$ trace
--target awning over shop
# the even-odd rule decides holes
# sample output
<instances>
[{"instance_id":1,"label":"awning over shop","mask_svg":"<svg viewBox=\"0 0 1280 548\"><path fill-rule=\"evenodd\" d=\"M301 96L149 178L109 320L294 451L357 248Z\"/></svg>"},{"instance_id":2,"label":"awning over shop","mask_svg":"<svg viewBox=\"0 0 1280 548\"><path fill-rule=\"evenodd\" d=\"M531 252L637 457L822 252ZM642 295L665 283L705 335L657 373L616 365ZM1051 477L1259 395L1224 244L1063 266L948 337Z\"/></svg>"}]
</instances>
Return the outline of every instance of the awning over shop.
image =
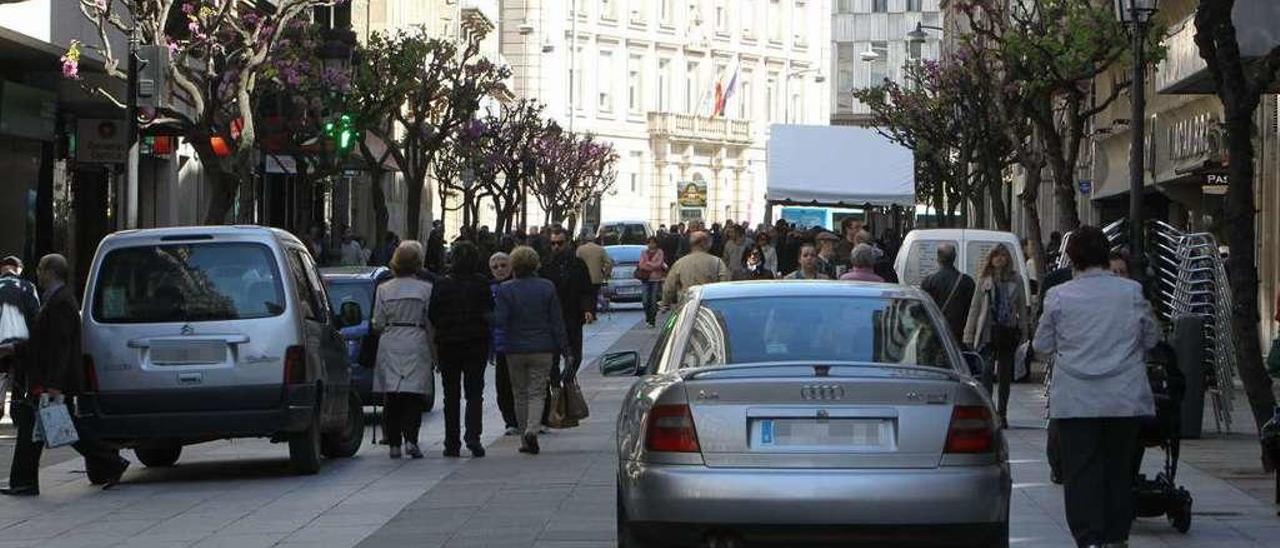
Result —
<instances>
[{"instance_id":1,"label":"awning over shop","mask_svg":"<svg viewBox=\"0 0 1280 548\"><path fill-rule=\"evenodd\" d=\"M766 199L773 204L808 204L834 206L859 206L863 205L915 207L914 159L912 151L888 140L874 129L844 126L773 125L768 143L767 190Z\"/></svg>"}]
</instances>

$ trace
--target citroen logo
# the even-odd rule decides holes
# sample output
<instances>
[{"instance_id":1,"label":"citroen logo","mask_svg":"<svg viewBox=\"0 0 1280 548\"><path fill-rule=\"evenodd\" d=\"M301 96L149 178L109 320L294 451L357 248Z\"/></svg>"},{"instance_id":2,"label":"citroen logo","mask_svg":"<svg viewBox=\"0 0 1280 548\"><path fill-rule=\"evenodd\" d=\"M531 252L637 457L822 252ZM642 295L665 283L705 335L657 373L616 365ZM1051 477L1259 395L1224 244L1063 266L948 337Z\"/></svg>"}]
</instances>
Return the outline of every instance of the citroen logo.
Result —
<instances>
[{"instance_id":1,"label":"citroen logo","mask_svg":"<svg viewBox=\"0 0 1280 548\"><path fill-rule=\"evenodd\" d=\"M194 334L194 328L190 324L186 324L181 327L180 332L182 335L187 336Z\"/></svg>"},{"instance_id":2,"label":"citroen logo","mask_svg":"<svg viewBox=\"0 0 1280 548\"><path fill-rule=\"evenodd\" d=\"M843 399L844 395L844 388L838 385L831 385L824 384L820 385L806 385L802 387L802 399L814 401L830 401Z\"/></svg>"}]
</instances>

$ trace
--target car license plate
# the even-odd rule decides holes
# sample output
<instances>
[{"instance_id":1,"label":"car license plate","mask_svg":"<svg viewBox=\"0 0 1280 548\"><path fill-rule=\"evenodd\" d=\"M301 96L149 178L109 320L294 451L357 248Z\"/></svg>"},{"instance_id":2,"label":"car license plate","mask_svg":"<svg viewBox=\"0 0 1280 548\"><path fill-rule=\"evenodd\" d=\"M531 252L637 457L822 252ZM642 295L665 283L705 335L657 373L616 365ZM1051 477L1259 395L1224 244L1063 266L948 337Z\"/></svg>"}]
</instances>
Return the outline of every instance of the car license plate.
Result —
<instances>
[{"instance_id":1,"label":"car license plate","mask_svg":"<svg viewBox=\"0 0 1280 548\"><path fill-rule=\"evenodd\" d=\"M206 344L158 345L152 347L150 351L150 362L154 365L161 365L165 366L222 363L226 358L226 345L222 343Z\"/></svg>"},{"instance_id":2,"label":"car license plate","mask_svg":"<svg viewBox=\"0 0 1280 548\"><path fill-rule=\"evenodd\" d=\"M617 293L621 295L632 295L637 294L641 291L639 287L631 286L622 286L617 289Z\"/></svg>"},{"instance_id":3,"label":"car license plate","mask_svg":"<svg viewBox=\"0 0 1280 548\"><path fill-rule=\"evenodd\" d=\"M778 448L811 449L830 448L874 450L891 448L893 443L892 420L886 419L842 418L825 420L802 418L772 418L754 420L751 428L754 445L765 449Z\"/></svg>"}]
</instances>

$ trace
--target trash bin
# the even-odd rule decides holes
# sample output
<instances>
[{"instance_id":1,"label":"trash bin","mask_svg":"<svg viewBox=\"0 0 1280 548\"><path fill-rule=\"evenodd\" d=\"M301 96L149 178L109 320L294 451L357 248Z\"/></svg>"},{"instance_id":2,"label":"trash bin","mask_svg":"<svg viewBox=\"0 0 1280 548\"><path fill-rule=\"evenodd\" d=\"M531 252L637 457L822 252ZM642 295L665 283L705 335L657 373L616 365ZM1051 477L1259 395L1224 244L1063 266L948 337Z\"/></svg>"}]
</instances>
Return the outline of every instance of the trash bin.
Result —
<instances>
[{"instance_id":1,"label":"trash bin","mask_svg":"<svg viewBox=\"0 0 1280 548\"><path fill-rule=\"evenodd\" d=\"M1174 320L1172 340L1179 369L1183 372L1186 382L1186 390L1182 406L1182 419L1181 434L1183 439L1196 439L1201 437L1203 424L1205 385L1204 362L1205 353L1204 318L1196 316L1184 316Z\"/></svg>"}]
</instances>

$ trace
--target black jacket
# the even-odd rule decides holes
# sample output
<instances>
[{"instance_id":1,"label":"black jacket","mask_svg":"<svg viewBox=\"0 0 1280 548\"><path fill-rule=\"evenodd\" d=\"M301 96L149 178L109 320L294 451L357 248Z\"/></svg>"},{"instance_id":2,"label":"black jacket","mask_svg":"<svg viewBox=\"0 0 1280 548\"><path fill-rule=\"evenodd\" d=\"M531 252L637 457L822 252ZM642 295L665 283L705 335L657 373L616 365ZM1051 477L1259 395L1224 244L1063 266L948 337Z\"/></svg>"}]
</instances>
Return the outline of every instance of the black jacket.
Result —
<instances>
[{"instance_id":1,"label":"black jacket","mask_svg":"<svg viewBox=\"0 0 1280 548\"><path fill-rule=\"evenodd\" d=\"M0 305L9 305L14 307L22 314L26 327L30 330L35 321L40 309L40 303L37 290L33 284L15 275L0 275ZM9 342L0 339L0 343Z\"/></svg>"},{"instance_id":2,"label":"black jacket","mask_svg":"<svg viewBox=\"0 0 1280 548\"><path fill-rule=\"evenodd\" d=\"M478 274L458 276L453 275L438 278L433 287L428 314L435 331L435 339L442 354L469 348L486 348L490 337L490 320L494 305L489 280Z\"/></svg>"},{"instance_id":3,"label":"black jacket","mask_svg":"<svg viewBox=\"0 0 1280 548\"><path fill-rule=\"evenodd\" d=\"M81 349L81 324L78 303L71 286L63 285L51 293L37 315L28 341L17 343L16 347L22 366L15 380L18 389L51 388L58 389L68 396L83 393L85 383Z\"/></svg>"},{"instance_id":4,"label":"black jacket","mask_svg":"<svg viewBox=\"0 0 1280 548\"><path fill-rule=\"evenodd\" d=\"M586 263L570 251L549 257L541 270L541 277L549 280L555 285L560 302L566 326L580 326L585 322L584 315L588 311L594 313L596 309L596 290L592 283Z\"/></svg>"},{"instance_id":5,"label":"black jacket","mask_svg":"<svg viewBox=\"0 0 1280 548\"><path fill-rule=\"evenodd\" d=\"M972 278L952 267L941 269L923 280L921 288L930 295L942 312L953 334L957 340L963 337L965 326L976 286ZM956 291L948 303L947 300L954 285ZM960 278L957 286L957 277Z\"/></svg>"}]
</instances>

